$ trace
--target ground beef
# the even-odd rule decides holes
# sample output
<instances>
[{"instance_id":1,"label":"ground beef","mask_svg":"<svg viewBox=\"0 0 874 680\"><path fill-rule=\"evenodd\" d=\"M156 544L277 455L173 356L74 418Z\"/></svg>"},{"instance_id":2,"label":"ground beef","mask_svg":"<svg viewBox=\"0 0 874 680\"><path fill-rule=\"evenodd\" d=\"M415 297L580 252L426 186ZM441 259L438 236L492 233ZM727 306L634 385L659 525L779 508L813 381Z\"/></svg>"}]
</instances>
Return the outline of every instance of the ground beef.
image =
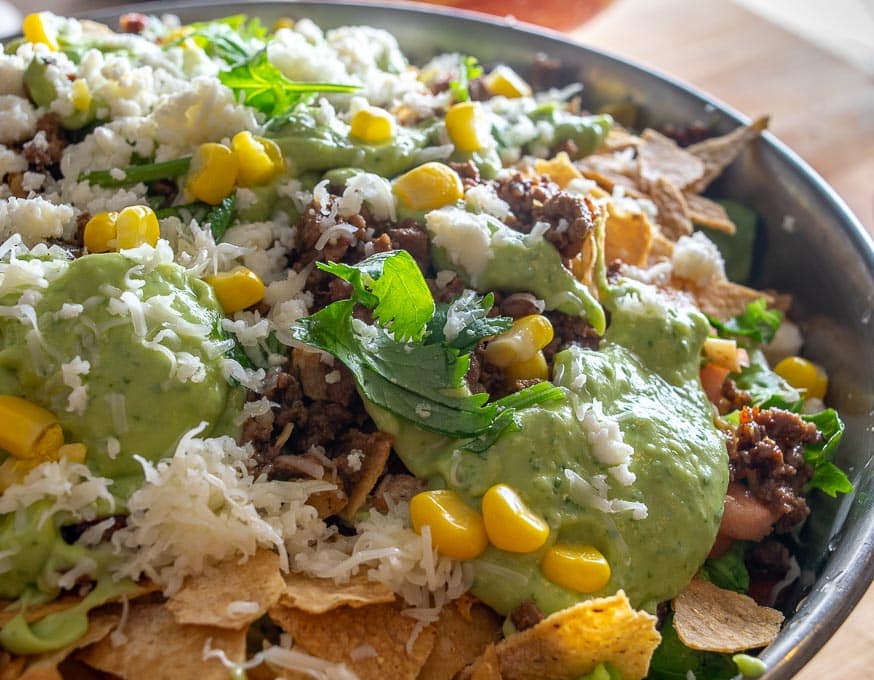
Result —
<instances>
[{"instance_id":1,"label":"ground beef","mask_svg":"<svg viewBox=\"0 0 874 680\"><path fill-rule=\"evenodd\" d=\"M803 459L803 445L817 442L821 436L814 424L806 422L796 414L776 408L761 410L755 408L745 407L741 410L740 423L730 435L728 441L730 477L732 482L745 482L755 497L767 504L777 519L775 529L779 532L788 530L803 520L810 512L805 499L801 494L802 487L812 476L813 470Z\"/></svg>"},{"instance_id":2,"label":"ground beef","mask_svg":"<svg viewBox=\"0 0 874 680\"><path fill-rule=\"evenodd\" d=\"M24 174L20 172L9 172L6 177L6 182L12 195L18 198L27 198L29 192L23 188L23 180Z\"/></svg>"},{"instance_id":3,"label":"ground beef","mask_svg":"<svg viewBox=\"0 0 874 680\"><path fill-rule=\"evenodd\" d=\"M119 19L119 32L123 33L138 34L142 33L146 27L148 22L146 15L139 13L129 13L122 15Z\"/></svg>"},{"instance_id":4,"label":"ground beef","mask_svg":"<svg viewBox=\"0 0 874 680\"><path fill-rule=\"evenodd\" d=\"M160 208L167 208L172 205L179 193L178 185L175 181L168 179L161 179L150 183L148 187L149 194L160 198Z\"/></svg>"},{"instance_id":5,"label":"ground beef","mask_svg":"<svg viewBox=\"0 0 874 680\"><path fill-rule=\"evenodd\" d=\"M538 300L533 294L525 292L513 293L503 298L497 306L501 315L508 316L515 319L540 313L542 308L542 302L538 306Z\"/></svg>"},{"instance_id":6,"label":"ground beef","mask_svg":"<svg viewBox=\"0 0 874 680\"><path fill-rule=\"evenodd\" d=\"M34 170L45 170L59 163L63 152L68 143L64 135L59 116L54 113L47 113L40 117L37 123L37 132L34 138L23 145L22 154Z\"/></svg>"},{"instance_id":7,"label":"ground beef","mask_svg":"<svg viewBox=\"0 0 874 680\"><path fill-rule=\"evenodd\" d=\"M704 122L696 120L687 125L677 125L670 123L664 125L659 128L659 132L677 142L680 147L686 147L704 140L715 136L716 132Z\"/></svg>"},{"instance_id":8,"label":"ground beef","mask_svg":"<svg viewBox=\"0 0 874 680\"><path fill-rule=\"evenodd\" d=\"M496 183L496 194L509 205L513 214L505 223L515 230L524 233L529 233L539 221L549 225L543 237L555 246L564 259L571 259L581 252L584 239L592 229L594 224L592 207L582 198L563 191L555 184L542 178L525 177L519 173L515 173L506 179Z\"/></svg>"},{"instance_id":9,"label":"ground beef","mask_svg":"<svg viewBox=\"0 0 874 680\"><path fill-rule=\"evenodd\" d=\"M506 386L507 381L503 369L495 366L486 361L484 355L485 342L480 342L470 356L470 366L465 378L468 388L474 393L486 392L494 399L509 393Z\"/></svg>"},{"instance_id":10,"label":"ground beef","mask_svg":"<svg viewBox=\"0 0 874 680\"><path fill-rule=\"evenodd\" d=\"M717 405L718 410L721 415L725 415L732 412L740 410L744 407L750 406L752 402L750 393L744 390L738 389L735 381L730 378L726 378L722 385L721 392Z\"/></svg>"},{"instance_id":11,"label":"ground beef","mask_svg":"<svg viewBox=\"0 0 874 680\"><path fill-rule=\"evenodd\" d=\"M426 481L405 473L386 474L378 485L373 494L372 505L376 510L382 513L388 512L390 503L394 505L403 502L409 502L413 496L427 489Z\"/></svg>"},{"instance_id":12,"label":"ground beef","mask_svg":"<svg viewBox=\"0 0 874 680\"><path fill-rule=\"evenodd\" d=\"M413 221L407 221L397 228L389 229L386 233L390 240L391 250L407 250L418 265L420 269L427 272L430 268L430 241L427 233Z\"/></svg>"},{"instance_id":13,"label":"ground beef","mask_svg":"<svg viewBox=\"0 0 874 680\"><path fill-rule=\"evenodd\" d=\"M529 83L534 91L541 91L560 87L564 81L562 64L560 60L548 57L546 54L538 53L532 62Z\"/></svg>"},{"instance_id":14,"label":"ground beef","mask_svg":"<svg viewBox=\"0 0 874 680\"><path fill-rule=\"evenodd\" d=\"M438 287L435 280L430 278L425 279L434 298L436 303L443 303L450 302L461 294L465 288L464 283L456 276L451 280L442 288Z\"/></svg>"},{"instance_id":15,"label":"ground beef","mask_svg":"<svg viewBox=\"0 0 874 680\"><path fill-rule=\"evenodd\" d=\"M523 600L515 609L511 611L509 617L518 632L532 627L544 619L544 615L532 600Z\"/></svg>"},{"instance_id":16,"label":"ground beef","mask_svg":"<svg viewBox=\"0 0 874 680\"><path fill-rule=\"evenodd\" d=\"M554 333L553 339L543 350L546 359L551 365L555 354L571 346L579 346L594 350L599 348L599 336L585 320L576 316L571 316L554 311L544 313L552 324Z\"/></svg>"},{"instance_id":17,"label":"ground beef","mask_svg":"<svg viewBox=\"0 0 874 680\"><path fill-rule=\"evenodd\" d=\"M463 185L466 189L481 183L481 179L478 167L471 159L465 162L450 162L449 165L459 176L462 180Z\"/></svg>"}]
</instances>

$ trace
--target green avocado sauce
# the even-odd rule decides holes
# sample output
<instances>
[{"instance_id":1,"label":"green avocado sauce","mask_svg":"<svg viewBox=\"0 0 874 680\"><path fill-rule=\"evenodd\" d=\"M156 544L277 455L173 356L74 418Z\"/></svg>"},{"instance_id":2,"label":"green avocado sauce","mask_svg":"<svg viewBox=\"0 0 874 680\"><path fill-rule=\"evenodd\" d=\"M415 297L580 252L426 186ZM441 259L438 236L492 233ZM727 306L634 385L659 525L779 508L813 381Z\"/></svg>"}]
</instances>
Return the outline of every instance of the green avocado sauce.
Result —
<instances>
[{"instance_id":1,"label":"green avocado sauce","mask_svg":"<svg viewBox=\"0 0 874 680\"><path fill-rule=\"evenodd\" d=\"M222 372L224 336L219 324L223 315L210 287L173 263L146 266L120 253L92 254L64 263L65 271L40 292L34 305L40 341L34 344L31 329L16 319L0 318L0 393L20 396L47 408L60 420L67 442L82 442L87 446L86 465L94 474L111 479L115 506L106 500L93 509L96 517L124 511L124 501L142 482L142 469L134 454L154 462L172 454L182 434L206 422L205 435L234 434L233 418L245 396L244 388L228 384ZM53 599L59 595L58 576L89 559L94 562L87 575L97 584L78 605L29 625L20 614L0 629L0 644L18 654L40 653L66 646L86 632L88 610L131 588L131 581L114 581L108 573L114 558L107 546L92 548L65 542L60 528L74 520L65 512L52 513L50 501L39 501L21 510L0 516L0 550L7 567L0 579L0 597L16 599L15 607ZM81 377L88 399L81 411L69 409L70 386L64 383L62 366L78 357L91 365ZM144 305L154 304L155 315L146 314L142 338L118 300L121 291L131 291ZM187 355L188 361L200 366L196 375L182 380L172 367ZM16 305L24 288L0 298L0 305ZM176 337L162 338L157 334L172 330ZM82 305L78 314L70 314L70 305Z\"/></svg>"},{"instance_id":2,"label":"green avocado sauce","mask_svg":"<svg viewBox=\"0 0 874 680\"><path fill-rule=\"evenodd\" d=\"M719 525L728 477L727 456L723 439L713 424L712 411L698 380L699 351L708 332L707 319L699 313L637 302L640 289L630 287L615 294L611 322L598 352L572 346L555 357L554 383L566 390L567 399L561 403L528 408L519 412L521 429L503 434L491 448L480 454L462 449L459 442L424 432L379 409L367 406L380 428L396 436L395 449L414 474L429 479L433 487L451 487L477 509L486 490L497 482L510 485L551 525L548 545L533 554L513 554L490 546L473 563L476 574L472 592L504 615L526 599L532 599L547 614L590 597L609 595L623 588L635 606L653 610L658 602L675 596L696 572L711 547ZM609 583L598 592L583 594L569 591L547 580L538 567L544 551L555 542L593 545L605 555L613 571ZM617 422L625 443L635 450L629 467L637 480L623 486L597 457L578 413L597 399L605 417ZM646 516L641 519L629 510L605 512L573 492L568 473L590 482L598 475L605 475L608 499L643 504Z\"/></svg>"}]
</instances>

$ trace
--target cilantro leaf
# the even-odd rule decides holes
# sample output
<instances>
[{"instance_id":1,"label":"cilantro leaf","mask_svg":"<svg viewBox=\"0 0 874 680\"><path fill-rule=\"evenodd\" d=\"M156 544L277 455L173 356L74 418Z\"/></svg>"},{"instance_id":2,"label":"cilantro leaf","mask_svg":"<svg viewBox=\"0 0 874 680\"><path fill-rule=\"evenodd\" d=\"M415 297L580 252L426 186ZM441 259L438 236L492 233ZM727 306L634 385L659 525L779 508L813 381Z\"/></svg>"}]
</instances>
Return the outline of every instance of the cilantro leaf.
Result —
<instances>
[{"instance_id":1,"label":"cilantro leaf","mask_svg":"<svg viewBox=\"0 0 874 680\"><path fill-rule=\"evenodd\" d=\"M489 317L488 314L494 304L494 295L490 293L482 297L476 295L474 291L467 290L451 302L438 304L427 328L426 342L445 342L451 347L463 352L472 351L482 338L494 336L511 328L512 318L503 316ZM452 338L447 338L447 331Z\"/></svg>"},{"instance_id":2,"label":"cilantro leaf","mask_svg":"<svg viewBox=\"0 0 874 680\"><path fill-rule=\"evenodd\" d=\"M229 64L235 64L250 58L253 54L263 47L263 40L268 33L257 17L251 19L244 14L239 14L211 21L190 24L191 32L168 44L170 46L177 44L186 39L191 39L211 57L217 57Z\"/></svg>"},{"instance_id":3,"label":"cilantro leaf","mask_svg":"<svg viewBox=\"0 0 874 680\"><path fill-rule=\"evenodd\" d=\"M391 331L399 341L418 340L423 336L427 324L434 314L434 303L430 291L415 261L407 251L399 250L375 254L354 265L338 263L318 263L318 267L350 283L353 287L354 300L373 310L373 316Z\"/></svg>"},{"instance_id":4,"label":"cilantro leaf","mask_svg":"<svg viewBox=\"0 0 874 680\"><path fill-rule=\"evenodd\" d=\"M853 486L843 471L831 462L834 454L842 438L845 427L843 422L835 410L830 408L814 414L805 414L800 417L806 421L815 424L823 436L818 444L804 446L804 457L806 462L814 468L814 475L807 485L807 489L819 489L833 498L839 493L848 493L853 490Z\"/></svg>"},{"instance_id":5,"label":"cilantro leaf","mask_svg":"<svg viewBox=\"0 0 874 680\"><path fill-rule=\"evenodd\" d=\"M753 405L764 409L774 407L786 409L794 412L800 408L803 399L799 391L791 386L781 377L775 373L769 368L766 360L760 350L753 350L750 354L750 365L744 368L738 373L732 375L738 388L749 392L751 396Z\"/></svg>"},{"instance_id":6,"label":"cilantro leaf","mask_svg":"<svg viewBox=\"0 0 874 680\"><path fill-rule=\"evenodd\" d=\"M737 339L740 345L755 346L770 343L782 321L782 313L775 309L768 309L766 299L762 298L748 304L742 313L724 322L711 317L710 322L718 332L720 337L728 337Z\"/></svg>"},{"instance_id":7,"label":"cilantro leaf","mask_svg":"<svg viewBox=\"0 0 874 680\"><path fill-rule=\"evenodd\" d=\"M220 203L210 208L202 221L209 224L213 236L216 243L220 242L235 216L236 204L236 193L232 193L221 201Z\"/></svg>"},{"instance_id":8,"label":"cilantro leaf","mask_svg":"<svg viewBox=\"0 0 874 680\"><path fill-rule=\"evenodd\" d=\"M719 557L707 559L699 572L699 576L711 582L721 588L746 594L749 590L750 580L749 573L744 561L745 542L735 541L728 550Z\"/></svg>"},{"instance_id":9,"label":"cilantro leaf","mask_svg":"<svg viewBox=\"0 0 874 680\"><path fill-rule=\"evenodd\" d=\"M454 102L465 102L470 99L469 86L469 82L483 75L483 69L476 58L471 56L460 56L459 73L458 79L450 81L449 88L453 96Z\"/></svg>"},{"instance_id":10,"label":"cilantro leaf","mask_svg":"<svg viewBox=\"0 0 874 680\"><path fill-rule=\"evenodd\" d=\"M268 59L266 48L262 48L243 61L239 62L229 70L219 73L219 78L223 84L230 88L238 95L242 94L244 103L271 117L282 114L300 102L304 95L317 92L350 93L361 89L356 85L329 83L297 82L289 79L275 66Z\"/></svg>"}]
</instances>

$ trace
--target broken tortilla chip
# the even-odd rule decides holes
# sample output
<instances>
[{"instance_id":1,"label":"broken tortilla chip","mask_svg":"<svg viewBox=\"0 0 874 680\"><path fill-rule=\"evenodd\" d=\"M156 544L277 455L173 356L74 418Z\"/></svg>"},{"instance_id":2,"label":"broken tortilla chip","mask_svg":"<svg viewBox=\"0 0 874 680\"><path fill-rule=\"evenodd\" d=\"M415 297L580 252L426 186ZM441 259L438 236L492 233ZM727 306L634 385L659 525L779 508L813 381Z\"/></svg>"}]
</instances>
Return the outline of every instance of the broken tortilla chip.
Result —
<instances>
[{"instance_id":1,"label":"broken tortilla chip","mask_svg":"<svg viewBox=\"0 0 874 680\"><path fill-rule=\"evenodd\" d=\"M218 659L203 659L204 650L208 640L212 649L221 649L230 661L241 664L245 658L246 629L232 630L208 626L180 625L164 604L135 604L131 605L123 631L127 641L116 647L108 637L80 651L78 658L93 668L119 676L124 680L178 680L182 678L196 678L200 680L227 680L230 672Z\"/></svg>"},{"instance_id":2,"label":"broken tortilla chip","mask_svg":"<svg viewBox=\"0 0 874 680\"><path fill-rule=\"evenodd\" d=\"M774 640L779 632L784 618L783 614L772 608L758 605L753 599L743 594L720 588L708 581L696 578L673 600L674 626L681 641L692 649L714 652L733 653L766 646Z\"/></svg>"},{"instance_id":3,"label":"broken tortilla chip","mask_svg":"<svg viewBox=\"0 0 874 680\"><path fill-rule=\"evenodd\" d=\"M646 129L642 135L643 144L637 147L640 177L645 186L655 183L662 179L681 189L699 180L704 174L705 166L702 160L683 149L673 140L651 129Z\"/></svg>"},{"instance_id":4,"label":"broken tortilla chip","mask_svg":"<svg viewBox=\"0 0 874 680\"><path fill-rule=\"evenodd\" d=\"M344 520L351 521L362 506L382 475L391 452L393 436L382 432L366 433L355 430L345 436L343 442L345 458L357 453L358 469L352 470L348 465L339 467L348 499L347 505L339 514Z\"/></svg>"},{"instance_id":5,"label":"broken tortilla chip","mask_svg":"<svg viewBox=\"0 0 874 680\"><path fill-rule=\"evenodd\" d=\"M535 170L538 175L547 175L549 179L563 189L567 187L570 182L575 179L581 179L583 176L579 169L572 164L567 152L561 151L553 158L548 160L540 159L535 159Z\"/></svg>"},{"instance_id":6,"label":"broken tortilla chip","mask_svg":"<svg viewBox=\"0 0 874 680\"><path fill-rule=\"evenodd\" d=\"M637 197L642 195L637 179L637 163L628 158L626 152L621 151L607 154L603 153L594 154L585 157L576 163L584 177L594 181L603 189L611 194L616 186L622 186L627 196Z\"/></svg>"},{"instance_id":7,"label":"broken tortilla chip","mask_svg":"<svg viewBox=\"0 0 874 680\"><path fill-rule=\"evenodd\" d=\"M680 236L689 235L693 232L693 226L688 214L688 207L683 193L673 183L660 176L650 187L650 197L657 207L658 213L658 222L664 236L674 241L678 240Z\"/></svg>"},{"instance_id":8,"label":"broken tortilla chip","mask_svg":"<svg viewBox=\"0 0 874 680\"><path fill-rule=\"evenodd\" d=\"M749 303L765 298L769 306L773 306L773 297L766 292L760 291L737 284L725 279L711 279L705 286L700 286L690 280L672 277L668 286L678 291L690 293L694 298L698 307L707 315L725 321L744 312Z\"/></svg>"},{"instance_id":9,"label":"broken tortilla chip","mask_svg":"<svg viewBox=\"0 0 874 680\"><path fill-rule=\"evenodd\" d=\"M619 259L625 263L640 267L646 266L652 241L652 226L644 213L640 212L620 211L612 203L608 203L608 216L606 222L605 255L607 263Z\"/></svg>"},{"instance_id":10,"label":"broken tortilla chip","mask_svg":"<svg viewBox=\"0 0 874 680\"><path fill-rule=\"evenodd\" d=\"M690 146L686 150L697 157L703 162L705 167L704 174L695 182L685 187L688 192L701 194L711 182L738 156L741 151L767 127L768 117L764 116L757 119L747 126L742 126L725 135L704 140Z\"/></svg>"},{"instance_id":11,"label":"broken tortilla chip","mask_svg":"<svg viewBox=\"0 0 874 680\"><path fill-rule=\"evenodd\" d=\"M482 654L486 647L497 641L500 637L502 622L500 617L491 609L479 602L463 602L460 607L456 601L445 606L441 611L439 620L434 625L436 632L434 647L421 670L418 680L452 680L456 674Z\"/></svg>"},{"instance_id":12,"label":"broken tortilla chip","mask_svg":"<svg viewBox=\"0 0 874 680\"><path fill-rule=\"evenodd\" d=\"M624 592L620 591L614 596L589 600L552 614L532 627L508 637L496 646L500 676L506 680L568 680L592 672L599 663L609 662L618 670L624 680L640 680L646 676L652 654L662 638L655 628L656 617L644 612L634 610Z\"/></svg>"},{"instance_id":13,"label":"broken tortilla chip","mask_svg":"<svg viewBox=\"0 0 874 680\"><path fill-rule=\"evenodd\" d=\"M629 148L637 147L642 143L642 139L619 125L614 123L614 124L599 150L603 152L606 151L618 151Z\"/></svg>"},{"instance_id":14,"label":"broken tortilla chip","mask_svg":"<svg viewBox=\"0 0 874 680\"><path fill-rule=\"evenodd\" d=\"M736 231L736 227L729 217L724 207L718 203L700 195L688 193L684 195L688 210L688 215L694 224L733 235Z\"/></svg>"},{"instance_id":15,"label":"broken tortilla chip","mask_svg":"<svg viewBox=\"0 0 874 680\"><path fill-rule=\"evenodd\" d=\"M502 680L500 669L500 663L497 655L496 646L492 644L488 646L482 655L471 665L462 671L459 675L459 680Z\"/></svg>"},{"instance_id":16,"label":"broken tortilla chip","mask_svg":"<svg viewBox=\"0 0 874 680\"><path fill-rule=\"evenodd\" d=\"M268 550L260 550L242 563L235 559L227 560L201 574L187 578L182 588L171 596L166 606L178 623L215 626L223 628L240 629L264 615L270 607L277 603L286 589L285 581L280 570L278 554Z\"/></svg>"},{"instance_id":17,"label":"broken tortilla chip","mask_svg":"<svg viewBox=\"0 0 874 680\"><path fill-rule=\"evenodd\" d=\"M113 612L104 612L96 613L92 612L89 617L89 623L87 631L84 636L68 647L56 651L27 658L27 664L22 673L18 676L19 680L47 680L51 678L63 678L57 667L69 656L77 650L98 642L108 636L118 624L120 619L120 614Z\"/></svg>"},{"instance_id":18,"label":"broken tortilla chip","mask_svg":"<svg viewBox=\"0 0 874 680\"><path fill-rule=\"evenodd\" d=\"M387 677L399 680L416 678L435 645L435 629L433 625L425 626L418 634L408 654L407 647L418 624L416 620L402 614L403 605L399 603L372 605L362 608L341 607L322 614L312 614L280 605L270 610L269 615L282 629L291 634L295 648L331 662L346 665L362 680L381 680Z\"/></svg>"},{"instance_id":19,"label":"broken tortilla chip","mask_svg":"<svg viewBox=\"0 0 874 680\"><path fill-rule=\"evenodd\" d=\"M343 606L354 607L362 607L375 604L392 603L395 599L394 593L382 583L368 579L366 571L355 575L346 583L337 584L331 579L318 578L298 573L285 574L285 590L279 601L282 605L300 610L312 614L321 614Z\"/></svg>"}]
</instances>

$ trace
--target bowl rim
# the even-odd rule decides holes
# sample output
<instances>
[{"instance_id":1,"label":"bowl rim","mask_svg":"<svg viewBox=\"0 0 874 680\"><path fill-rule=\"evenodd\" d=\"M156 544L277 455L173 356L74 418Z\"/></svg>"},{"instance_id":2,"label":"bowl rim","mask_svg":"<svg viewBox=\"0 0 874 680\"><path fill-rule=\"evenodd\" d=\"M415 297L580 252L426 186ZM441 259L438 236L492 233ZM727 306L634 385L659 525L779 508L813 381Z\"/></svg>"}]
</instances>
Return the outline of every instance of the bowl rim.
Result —
<instances>
[{"instance_id":1,"label":"bowl rim","mask_svg":"<svg viewBox=\"0 0 874 680\"><path fill-rule=\"evenodd\" d=\"M385 12L414 19L429 16L452 22L479 25L527 34L547 44L551 43L636 71L702 103L736 125L748 124L750 119L728 104L696 87L658 69L600 48L590 47L558 31L525 22L510 16L502 17L446 5L436 5L409 1L323 0L163 0L157 3L143 2L104 7L73 14L77 18L107 21L129 12L152 14L196 11L201 8L228 8L229 12L257 13L259 7L272 6L335 8L339 11L346 7L366 12ZM764 680L788 680L818 652L846 620L874 580L874 511L869 511L853 528L823 565L814 585L824 581L838 587L810 593L799 606L777 639L761 655L768 668ZM776 158L783 161L823 203L834 223L850 242L863 262L867 273L874 278L874 239L840 196L805 160L768 130L761 134L761 141ZM874 457L869 457L859 475L874 473ZM849 507L856 491L846 497L841 508ZM832 534L842 532L847 518L845 511L840 525ZM16 36L8 35L0 37L4 41Z\"/></svg>"}]
</instances>

